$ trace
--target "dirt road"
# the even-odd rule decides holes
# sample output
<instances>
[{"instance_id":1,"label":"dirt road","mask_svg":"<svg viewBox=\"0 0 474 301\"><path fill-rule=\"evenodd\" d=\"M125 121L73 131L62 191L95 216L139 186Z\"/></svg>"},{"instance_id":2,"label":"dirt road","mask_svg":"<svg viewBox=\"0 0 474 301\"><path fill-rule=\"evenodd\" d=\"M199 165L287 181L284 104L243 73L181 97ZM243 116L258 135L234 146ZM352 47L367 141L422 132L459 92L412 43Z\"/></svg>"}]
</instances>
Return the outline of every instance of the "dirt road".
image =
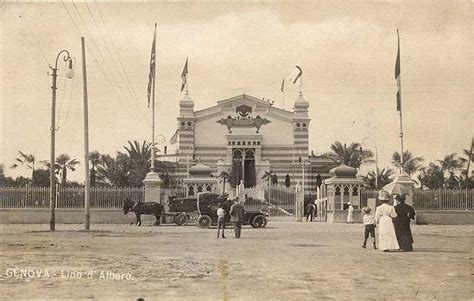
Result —
<instances>
[{"instance_id":1,"label":"dirt road","mask_svg":"<svg viewBox=\"0 0 474 301\"><path fill-rule=\"evenodd\" d=\"M473 226L413 226L415 253L386 253L360 247L364 226L358 225L270 221L266 229L243 228L242 239L234 239L230 229L226 233L228 238L216 240L216 229L204 230L191 226L168 226L92 225L93 232L81 232L83 225L57 225L57 233L48 232L48 225L0 225L1 260L0 265L0 296L6 300L78 299L85 300L135 300L140 297L146 300L250 300L383 299L470 299L474 296L472 289L472 264Z\"/></svg>"}]
</instances>

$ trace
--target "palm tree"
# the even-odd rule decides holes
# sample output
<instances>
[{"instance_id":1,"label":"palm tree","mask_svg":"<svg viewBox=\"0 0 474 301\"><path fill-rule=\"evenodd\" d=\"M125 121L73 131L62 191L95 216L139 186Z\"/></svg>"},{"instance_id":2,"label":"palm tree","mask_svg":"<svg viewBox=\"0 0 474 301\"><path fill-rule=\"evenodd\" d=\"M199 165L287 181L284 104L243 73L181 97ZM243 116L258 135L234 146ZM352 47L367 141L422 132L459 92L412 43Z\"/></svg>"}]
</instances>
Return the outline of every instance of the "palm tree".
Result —
<instances>
[{"instance_id":1,"label":"palm tree","mask_svg":"<svg viewBox=\"0 0 474 301\"><path fill-rule=\"evenodd\" d=\"M33 179L33 174L36 168L36 162L35 158L33 154L26 154L21 151L18 151L19 155L19 157L15 158L15 163L14 163L10 166L12 169L16 169L20 166L24 166L31 170L32 170L32 177Z\"/></svg>"},{"instance_id":2,"label":"palm tree","mask_svg":"<svg viewBox=\"0 0 474 301\"><path fill-rule=\"evenodd\" d=\"M422 157L415 157L409 150L403 152L403 168L402 166L400 153L396 151L393 153L391 161L393 165L400 169L402 169L405 173L409 175L409 176L421 169L421 164L424 160L424 158Z\"/></svg>"},{"instance_id":3,"label":"palm tree","mask_svg":"<svg viewBox=\"0 0 474 301\"><path fill-rule=\"evenodd\" d=\"M60 174L61 176L61 185L65 186L66 184L67 176L67 172L68 170L73 171L75 171L75 166L81 163L79 161L75 159L71 159L70 155L64 154L60 154L56 159L56 167L55 165L56 174Z\"/></svg>"},{"instance_id":4,"label":"palm tree","mask_svg":"<svg viewBox=\"0 0 474 301\"><path fill-rule=\"evenodd\" d=\"M382 187L391 182L391 181L390 177L395 174L394 170L390 168L383 168L381 171L377 166L377 173L373 170L369 172L365 178L365 181L369 187L374 189L378 189ZM377 178L377 181L374 180Z\"/></svg>"},{"instance_id":5,"label":"palm tree","mask_svg":"<svg viewBox=\"0 0 474 301\"><path fill-rule=\"evenodd\" d=\"M114 158L109 155L105 154L101 155L100 162L96 170L96 179L97 183L105 185L114 186L129 186L128 175L129 173L127 164L128 158L125 154L118 153L116 158Z\"/></svg>"},{"instance_id":6,"label":"palm tree","mask_svg":"<svg viewBox=\"0 0 474 301\"><path fill-rule=\"evenodd\" d=\"M225 185L226 181L230 181L231 179L231 177L229 173L225 171L222 171L218 174L218 178L220 178L223 184L223 188L222 192L225 193Z\"/></svg>"},{"instance_id":7,"label":"palm tree","mask_svg":"<svg viewBox=\"0 0 474 301\"><path fill-rule=\"evenodd\" d=\"M454 177L455 172L456 172L462 168L463 164L459 158L458 158L456 153L452 153L452 154L447 155L442 159L444 160L436 160L439 162L441 170L446 177L445 180L446 187L447 186L453 187L453 183L457 180L455 176ZM447 172L447 177L446 175Z\"/></svg>"},{"instance_id":8,"label":"palm tree","mask_svg":"<svg viewBox=\"0 0 474 301\"><path fill-rule=\"evenodd\" d=\"M90 177L90 184L93 188L96 184L96 170L101 161L101 156L99 152L97 151L93 151L89 153L89 160L91 164Z\"/></svg>"},{"instance_id":9,"label":"palm tree","mask_svg":"<svg viewBox=\"0 0 474 301\"><path fill-rule=\"evenodd\" d=\"M336 163L339 164L344 164L355 168L359 168L362 164L367 163L371 163L375 162L372 158L374 157L373 152L367 149L362 149L361 144L356 142L352 142L349 146L338 141L335 141L330 147L333 152L327 155Z\"/></svg>"},{"instance_id":10,"label":"palm tree","mask_svg":"<svg viewBox=\"0 0 474 301\"><path fill-rule=\"evenodd\" d=\"M471 162L474 162L473 150L474 148L474 136L472 139L470 150L464 149L463 150L463 155L466 157L460 157L459 159L461 163L464 167L465 164L467 164L467 168L461 173L465 175L465 179L468 179L470 176L470 168Z\"/></svg>"},{"instance_id":11,"label":"palm tree","mask_svg":"<svg viewBox=\"0 0 474 301\"><path fill-rule=\"evenodd\" d=\"M127 152L126 156L127 155L129 159L129 166L130 174L129 176L130 184L134 186L141 186L146 175L150 170L151 156L152 146L150 142L144 141L141 143L136 140L132 141L128 141L128 146L123 146Z\"/></svg>"}]
</instances>

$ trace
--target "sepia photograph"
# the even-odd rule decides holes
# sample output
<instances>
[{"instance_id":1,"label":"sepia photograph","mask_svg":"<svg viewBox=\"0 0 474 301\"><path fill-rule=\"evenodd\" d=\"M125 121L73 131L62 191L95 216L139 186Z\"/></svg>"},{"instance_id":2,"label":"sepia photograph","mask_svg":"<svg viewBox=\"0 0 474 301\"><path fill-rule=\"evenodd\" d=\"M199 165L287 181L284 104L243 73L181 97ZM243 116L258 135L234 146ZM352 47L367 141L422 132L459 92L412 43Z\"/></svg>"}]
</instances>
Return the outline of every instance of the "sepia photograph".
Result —
<instances>
[{"instance_id":1,"label":"sepia photograph","mask_svg":"<svg viewBox=\"0 0 474 301\"><path fill-rule=\"evenodd\" d=\"M0 84L0 300L224 300L472 300L474 228L474 4L471 0L349 0L327 1L271 0L200 1L5 0L1 1Z\"/></svg>"}]
</instances>

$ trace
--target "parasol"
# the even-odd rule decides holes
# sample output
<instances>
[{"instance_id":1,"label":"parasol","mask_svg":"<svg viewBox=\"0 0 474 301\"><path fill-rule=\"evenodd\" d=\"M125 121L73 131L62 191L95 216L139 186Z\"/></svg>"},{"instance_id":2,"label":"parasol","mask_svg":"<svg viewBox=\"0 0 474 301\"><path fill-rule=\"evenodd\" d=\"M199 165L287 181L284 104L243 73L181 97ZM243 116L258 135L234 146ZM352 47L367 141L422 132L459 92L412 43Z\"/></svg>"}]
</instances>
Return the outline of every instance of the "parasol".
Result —
<instances>
[{"instance_id":1,"label":"parasol","mask_svg":"<svg viewBox=\"0 0 474 301\"><path fill-rule=\"evenodd\" d=\"M397 182L391 182L383 187L382 189L385 191L386 191L392 195L397 195L395 194L402 195L407 194L409 193L409 189L401 184Z\"/></svg>"}]
</instances>

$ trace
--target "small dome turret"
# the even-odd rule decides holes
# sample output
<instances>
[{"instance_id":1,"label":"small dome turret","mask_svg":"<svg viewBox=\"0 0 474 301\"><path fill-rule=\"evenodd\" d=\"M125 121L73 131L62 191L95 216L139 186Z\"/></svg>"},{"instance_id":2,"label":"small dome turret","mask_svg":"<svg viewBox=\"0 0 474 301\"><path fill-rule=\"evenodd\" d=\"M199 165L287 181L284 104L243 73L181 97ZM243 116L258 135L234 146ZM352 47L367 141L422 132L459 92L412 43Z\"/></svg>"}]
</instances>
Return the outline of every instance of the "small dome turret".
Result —
<instances>
[{"instance_id":1,"label":"small dome turret","mask_svg":"<svg viewBox=\"0 0 474 301\"><path fill-rule=\"evenodd\" d=\"M346 165L345 164L341 164L341 165L330 170L330 175L333 176L340 178L352 178L356 177L357 171L357 169Z\"/></svg>"},{"instance_id":2,"label":"small dome turret","mask_svg":"<svg viewBox=\"0 0 474 301\"><path fill-rule=\"evenodd\" d=\"M210 177L212 172L212 169L204 164L199 163L194 166L190 168L189 169L189 173L191 177Z\"/></svg>"}]
</instances>

